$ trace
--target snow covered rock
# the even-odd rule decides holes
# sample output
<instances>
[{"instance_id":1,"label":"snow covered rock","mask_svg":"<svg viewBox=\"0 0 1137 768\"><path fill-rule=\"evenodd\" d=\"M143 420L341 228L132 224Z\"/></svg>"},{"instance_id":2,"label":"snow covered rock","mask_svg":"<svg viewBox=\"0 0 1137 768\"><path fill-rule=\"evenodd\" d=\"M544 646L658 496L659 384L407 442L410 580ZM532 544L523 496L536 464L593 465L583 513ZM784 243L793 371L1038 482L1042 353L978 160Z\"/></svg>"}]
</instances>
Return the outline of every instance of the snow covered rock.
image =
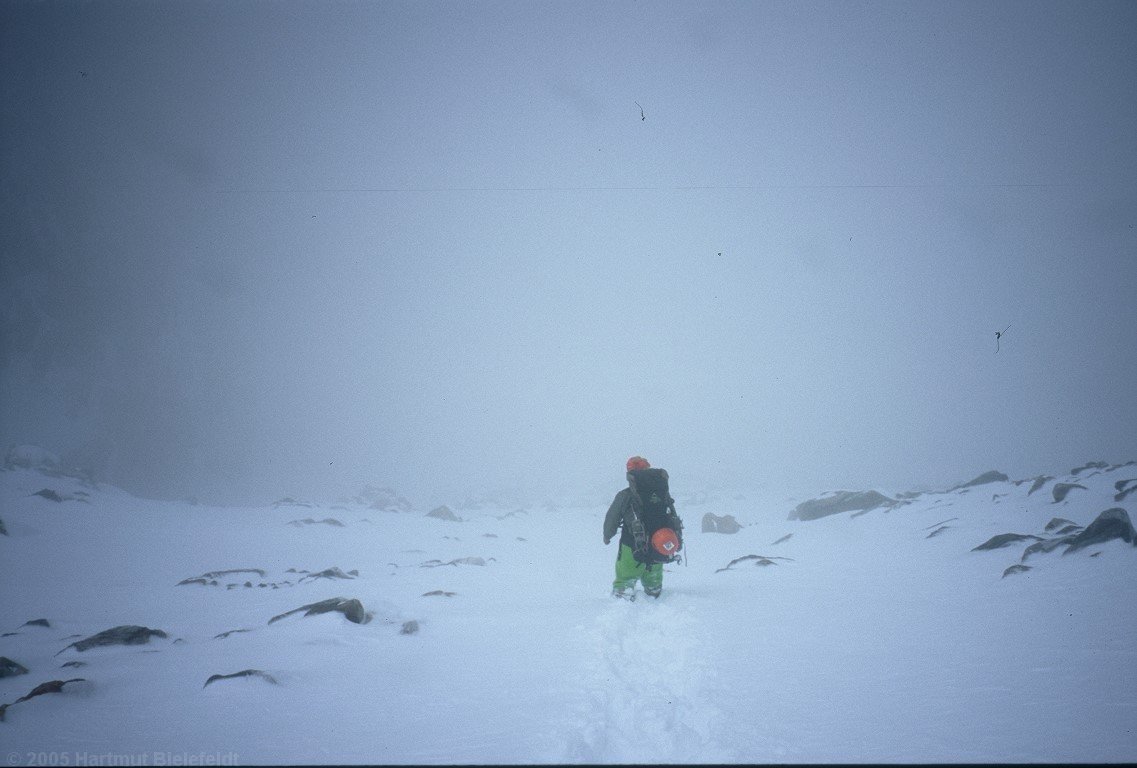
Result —
<instances>
[{"instance_id":1,"label":"snow covered rock","mask_svg":"<svg viewBox=\"0 0 1137 768\"><path fill-rule=\"evenodd\" d=\"M235 673L227 674L215 674L210 676L203 685L204 688L215 682L225 680L254 677L260 678L271 684L277 684L277 680L270 675L258 669L246 669Z\"/></svg>"},{"instance_id":2,"label":"snow covered rock","mask_svg":"<svg viewBox=\"0 0 1137 768\"><path fill-rule=\"evenodd\" d=\"M972 480L952 488L948 492L952 492L992 483L997 482L1007 482L1010 478L1003 473L996 470L991 470L980 475Z\"/></svg>"},{"instance_id":3,"label":"snow covered rock","mask_svg":"<svg viewBox=\"0 0 1137 768\"><path fill-rule=\"evenodd\" d=\"M1043 539L1036 535L1008 533L995 536L982 544L973 548L972 551L980 551L991 550L1005 547L1017 542L1028 540L1039 541Z\"/></svg>"},{"instance_id":4,"label":"snow covered rock","mask_svg":"<svg viewBox=\"0 0 1137 768\"><path fill-rule=\"evenodd\" d=\"M1086 486L1074 483L1058 483L1053 487L1052 492L1054 503L1059 503L1063 501L1071 490L1078 489L1086 490Z\"/></svg>"},{"instance_id":5,"label":"snow covered rock","mask_svg":"<svg viewBox=\"0 0 1137 768\"><path fill-rule=\"evenodd\" d=\"M1080 533L1073 536L1070 544L1063 554L1068 554L1092 545L1106 542L1114 539L1118 539L1137 546L1137 534L1126 511L1121 508L1112 508L1102 512L1095 520Z\"/></svg>"},{"instance_id":6,"label":"snow covered rock","mask_svg":"<svg viewBox=\"0 0 1137 768\"><path fill-rule=\"evenodd\" d=\"M61 693L64 686L71 683L80 682L86 682L85 679L79 678L64 680L55 680L46 682L39 685L26 695L19 698L11 704L6 704L0 705L0 723L5 720L7 709L14 704L27 701L35 697L49 693Z\"/></svg>"},{"instance_id":7,"label":"snow covered rock","mask_svg":"<svg viewBox=\"0 0 1137 768\"><path fill-rule=\"evenodd\" d=\"M799 503L790 514L788 519L805 521L818 519L830 515L853 511L866 512L883 506L890 507L897 505L897 501L875 491L852 492L848 491L839 491L832 495Z\"/></svg>"},{"instance_id":8,"label":"snow covered rock","mask_svg":"<svg viewBox=\"0 0 1137 768\"><path fill-rule=\"evenodd\" d=\"M302 606L271 618L267 624L271 624L286 617L303 611L305 617L334 612L342 613L348 621L357 624L365 624L371 619L371 615L366 611L360 601L354 598L349 599L340 597L336 597Z\"/></svg>"},{"instance_id":9,"label":"snow covered rock","mask_svg":"<svg viewBox=\"0 0 1137 768\"><path fill-rule=\"evenodd\" d=\"M5 657L0 656L0 678L12 677L28 673L28 669L19 663Z\"/></svg>"},{"instance_id":10,"label":"snow covered rock","mask_svg":"<svg viewBox=\"0 0 1137 768\"><path fill-rule=\"evenodd\" d=\"M413 508L408 500L400 496L392 489L388 487L379 488L372 486L365 486L358 495L350 500L372 509L395 512L410 512Z\"/></svg>"},{"instance_id":11,"label":"snow covered rock","mask_svg":"<svg viewBox=\"0 0 1137 768\"><path fill-rule=\"evenodd\" d=\"M308 580L314 580L323 578L328 579L340 579L349 580L358 577L358 571L354 570L344 573L339 567L332 567L317 573L310 573L300 578L299 583Z\"/></svg>"},{"instance_id":12,"label":"snow covered rock","mask_svg":"<svg viewBox=\"0 0 1137 768\"><path fill-rule=\"evenodd\" d=\"M457 522L461 522L461 520L447 505L442 505L429 512L426 516L429 517L447 521Z\"/></svg>"},{"instance_id":13,"label":"snow covered rock","mask_svg":"<svg viewBox=\"0 0 1137 768\"><path fill-rule=\"evenodd\" d=\"M1115 483L1114 487L1117 492L1114 498L1115 501L1120 502L1124 500L1128 495L1137 489L1137 478L1119 481Z\"/></svg>"},{"instance_id":14,"label":"snow covered rock","mask_svg":"<svg viewBox=\"0 0 1137 768\"><path fill-rule=\"evenodd\" d=\"M1035 478L1030 489L1028 491L1027 495L1029 496L1044 486L1048 482L1054 479L1052 476L1040 476Z\"/></svg>"},{"instance_id":15,"label":"snow covered rock","mask_svg":"<svg viewBox=\"0 0 1137 768\"><path fill-rule=\"evenodd\" d=\"M291 521L287 524L296 527L302 527L306 525L314 525L321 524L328 525L332 527L346 527L342 522L334 518L326 518L319 520L315 520L312 518L303 518L305 519Z\"/></svg>"},{"instance_id":16,"label":"snow covered rock","mask_svg":"<svg viewBox=\"0 0 1137 768\"><path fill-rule=\"evenodd\" d=\"M702 522L702 532L714 532L728 534L736 533L740 531L741 527L735 518L730 515L718 516L709 512L704 515Z\"/></svg>"},{"instance_id":17,"label":"snow covered rock","mask_svg":"<svg viewBox=\"0 0 1137 768\"><path fill-rule=\"evenodd\" d=\"M0 519L0 535L8 536L9 535L3 523L2 519Z\"/></svg>"},{"instance_id":18,"label":"snow covered rock","mask_svg":"<svg viewBox=\"0 0 1137 768\"><path fill-rule=\"evenodd\" d=\"M149 643L151 637L168 638L167 632L136 625L123 625L106 630L74 643L73 643L62 650L73 648L81 652L96 647L115 645L137 645Z\"/></svg>"},{"instance_id":19,"label":"snow covered rock","mask_svg":"<svg viewBox=\"0 0 1137 768\"><path fill-rule=\"evenodd\" d=\"M218 586L216 579L227 575L245 573L253 573L262 578L265 576L265 571L258 569L229 569L218 571L208 572L199 576L191 577L181 580L176 586L195 584Z\"/></svg>"}]
</instances>

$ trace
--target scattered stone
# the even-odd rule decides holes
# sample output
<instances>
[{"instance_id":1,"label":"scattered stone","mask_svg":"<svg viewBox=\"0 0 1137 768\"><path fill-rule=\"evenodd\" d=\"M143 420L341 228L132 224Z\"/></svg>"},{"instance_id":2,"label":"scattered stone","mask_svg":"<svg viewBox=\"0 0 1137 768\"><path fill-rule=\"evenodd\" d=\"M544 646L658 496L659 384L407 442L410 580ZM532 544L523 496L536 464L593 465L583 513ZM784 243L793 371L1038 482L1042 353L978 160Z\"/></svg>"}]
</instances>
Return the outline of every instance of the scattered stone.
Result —
<instances>
[{"instance_id":1,"label":"scattered stone","mask_svg":"<svg viewBox=\"0 0 1137 768\"><path fill-rule=\"evenodd\" d=\"M74 660L63 663L60 668L77 668L82 667L87 665L86 662L81 661L77 660Z\"/></svg>"},{"instance_id":2,"label":"scattered stone","mask_svg":"<svg viewBox=\"0 0 1137 768\"><path fill-rule=\"evenodd\" d=\"M447 521L457 522L461 522L461 520L447 505L442 505L429 512L426 516L429 517Z\"/></svg>"},{"instance_id":3,"label":"scattered stone","mask_svg":"<svg viewBox=\"0 0 1137 768\"><path fill-rule=\"evenodd\" d=\"M763 566L776 565L775 560L792 561L792 558L780 557L768 557L751 554L733 560L724 567L716 570L716 573L730 569L735 565L742 562L753 560L756 566Z\"/></svg>"},{"instance_id":4,"label":"scattered stone","mask_svg":"<svg viewBox=\"0 0 1137 768\"><path fill-rule=\"evenodd\" d=\"M270 619L267 624L271 624L290 615L303 611L305 617L332 612L342 613L350 622L358 624L365 624L371 619L371 615L367 613L358 599L348 599L340 597L336 597L303 606L276 616Z\"/></svg>"},{"instance_id":5,"label":"scattered stone","mask_svg":"<svg viewBox=\"0 0 1137 768\"><path fill-rule=\"evenodd\" d=\"M488 563L485 559L478 557L465 557L445 562L438 560L433 560L420 564L420 567L437 567L449 565L457 566L458 565L467 565L484 566ZM494 562L494 557L489 559Z\"/></svg>"},{"instance_id":6,"label":"scattered stone","mask_svg":"<svg viewBox=\"0 0 1137 768\"><path fill-rule=\"evenodd\" d=\"M217 681L240 678L254 677L258 677L272 684L278 684L276 679L270 675L260 670L254 669L246 669L235 673L227 674L215 674L209 677L203 686L203 688Z\"/></svg>"},{"instance_id":7,"label":"scattered stone","mask_svg":"<svg viewBox=\"0 0 1137 768\"><path fill-rule=\"evenodd\" d=\"M399 634L406 635L416 634L419 630L419 623L415 620L411 620L404 623Z\"/></svg>"},{"instance_id":8,"label":"scattered stone","mask_svg":"<svg viewBox=\"0 0 1137 768\"><path fill-rule=\"evenodd\" d=\"M224 639L228 637L233 634L242 633L247 633L253 630L249 629L237 629L228 631L215 635L213 639Z\"/></svg>"},{"instance_id":9,"label":"scattered stone","mask_svg":"<svg viewBox=\"0 0 1137 768\"><path fill-rule=\"evenodd\" d=\"M422 594L423 597L436 596L452 597L456 595L456 593L447 591L439 590L435 590L430 592Z\"/></svg>"},{"instance_id":10,"label":"scattered stone","mask_svg":"<svg viewBox=\"0 0 1137 768\"><path fill-rule=\"evenodd\" d=\"M64 497L63 497L53 490L45 488L31 495L42 497L50 501L60 502L64 501Z\"/></svg>"},{"instance_id":11,"label":"scattered stone","mask_svg":"<svg viewBox=\"0 0 1137 768\"><path fill-rule=\"evenodd\" d=\"M833 495L800 503L790 514L788 520L796 519L804 521L813 520L839 513L856 511L867 512L880 507L895 507L898 502L875 491L854 492L840 491Z\"/></svg>"},{"instance_id":12,"label":"scattered stone","mask_svg":"<svg viewBox=\"0 0 1137 768\"><path fill-rule=\"evenodd\" d=\"M20 675L26 674L30 671L26 667L6 657L0 656L0 678L12 677Z\"/></svg>"},{"instance_id":13,"label":"scattered stone","mask_svg":"<svg viewBox=\"0 0 1137 768\"><path fill-rule=\"evenodd\" d=\"M702 522L702 532L713 532L727 534L733 534L741 531L741 526L732 515L718 516L709 512L704 515Z\"/></svg>"},{"instance_id":14,"label":"scattered stone","mask_svg":"<svg viewBox=\"0 0 1137 768\"><path fill-rule=\"evenodd\" d=\"M332 567L317 573L309 573L298 580L298 584L308 580L313 580L322 578L331 579L353 579L358 575L358 571L354 570L350 573L344 573L339 567Z\"/></svg>"},{"instance_id":15,"label":"scattered stone","mask_svg":"<svg viewBox=\"0 0 1137 768\"><path fill-rule=\"evenodd\" d=\"M95 647L115 645L136 645L147 644L153 635L164 639L169 636L164 631L135 625L124 625L109 629L67 646L64 651L73 647L78 651L82 652Z\"/></svg>"},{"instance_id":16,"label":"scattered stone","mask_svg":"<svg viewBox=\"0 0 1137 768\"><path fill-rule=\"evenodd\" d=\"M991 483L998 482L1008 482L1010 477L996 470L992 470L982 474L970 481L950 489L948 493Z\"/></svg>"},{"instance_id":17,"label":"scattered stone","mask_svg":"<svg viewBox=\"0 0 1137 768\"><path fill-rule=\"evenodd\" d=\"M1028 492L1028 496L1040 489L1048 482L1055 478L1048 476L1041 476L1036 478Z\"/></svg>"},{"instance_id":18,"label":"scattered stone","mask_svg":"<svg viewBox=\"0 0 1137 768\"><path fill-rule=\"evenodd\" d=\"M305 525L312 525L323 524L335 527L346 527L342 522L334 518L326 518L317 521L312 518L303 518L305 519L291 521L286 524L296 527L301 527Z\"/></svg>"},{"instance_id":19,"label":"scattered stone","mask_svg":"<svg viewBox=\"0 0 1137 768\"><path fill-rule=\"evenodd\" d=\"M1085 489L1087 487L1080 484L1068 483L1059 483L1054 486L1052 491L1054 503L1058 503L1063 501L1071 490L1076 489Z\"/></svg>"},{"instance_id":20,"label":"scattered stone","mask_svg":"<svg viewBox=\"0 0 1137 768\"><path fill-rule=\"evenodd\" d=\"M1014 543L1027 540L1042 541L1041 537L1033 535L1027 535L1010 533L995 536L982 544L972 549L971 551L979 551L992 550L1004 547Z\"/></svg>"},{"instance_id":21,"label":"scattered stone","mask_svg":"<svg viewBox=\"0 0 1137 768\"><path fill-rule=\"evenodd\" d=\"M776 545L788 541L793 535L793 533L789 533L776 541L771 545Z\"/></svg>"},{"instance_id":22,"label":"scattered stone","mask_svg":"<svg viewBox=\"0 0 1137 768\"><path fill-rule=\"evenodd\" d=\"M1030 571L1032 567L1020 564L1009 566L1003 573L1002 578L1006 578L1009 575L1014 575L1024 573Z\"/></svg>"},{"instance_id":23,"label":"scattered stone","mask_svg":"<svg viewBox=\"0 0 1137 768\"><path fill-rule=\"evenodd\" d=\"M258 569L230 569L225 570L210 572L195 577L191 577L178 582L177 586L192 584L208 584L217 585L216 579L227 575L245 573L253 573L262 578L266 575L265 571Z\"/></svg>"},{"instance_id":24,"label":"scattered stone","mask_svg":"<svg viewBox=\"0 0 1137 768\"><path fill-rule=\"evenodd\" d=\"M1111 508L1100 513L1096 519L1080 533L1073 536L1069 546L1062 554L1068 554L1086 547L1115 539L1120 539L1125 542L1137 546L1137 534L1126 511L1121 508Z\"/></svg>"}]
</instances>

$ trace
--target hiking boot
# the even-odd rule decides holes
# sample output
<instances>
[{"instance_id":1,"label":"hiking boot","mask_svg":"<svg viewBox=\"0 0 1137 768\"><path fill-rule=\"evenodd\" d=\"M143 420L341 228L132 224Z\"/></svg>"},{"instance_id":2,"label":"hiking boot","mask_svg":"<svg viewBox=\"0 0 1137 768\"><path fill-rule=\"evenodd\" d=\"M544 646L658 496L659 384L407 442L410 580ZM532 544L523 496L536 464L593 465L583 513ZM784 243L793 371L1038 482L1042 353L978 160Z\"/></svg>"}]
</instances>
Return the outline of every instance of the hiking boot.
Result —
<instances>
[{"instance_id":1,"label":"hiking boot","mask_svg":"<svg viewBox=\"0 0 1137 768\"><path fill-rule=\"evenodd\" d=\"M634 589L630 590L616 590L614 589L612 593L614 597L634 602L636 598L636 593Z\"/></svg>"},{"instance_id":2,"label":"hiking boot","mask_svg":"<svg viewBox=\"0 0 1137 768\"><path fill-rule=\"evenodd\" d=\"M653 589L645 588L645 594L651 597L655 598L659 598L661 594L662 588Z\"/></svg>"}]
</instances>

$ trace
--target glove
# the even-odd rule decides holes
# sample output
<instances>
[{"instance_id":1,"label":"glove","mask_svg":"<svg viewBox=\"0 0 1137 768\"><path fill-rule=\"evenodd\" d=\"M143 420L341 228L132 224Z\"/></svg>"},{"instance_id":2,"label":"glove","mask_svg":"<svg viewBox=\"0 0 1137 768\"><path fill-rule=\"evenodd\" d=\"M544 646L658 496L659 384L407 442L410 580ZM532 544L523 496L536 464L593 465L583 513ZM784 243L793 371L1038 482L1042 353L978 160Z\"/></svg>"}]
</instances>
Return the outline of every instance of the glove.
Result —
<instances>
[{"instance_id":1,"label":"glove","mask_svg":"<svg viewBox=\"0 0 1137 768\"><path fill-rule=\"evenodd\" d=\"M605 536L603 540L605 545L608 545L610 542L610 537Z\"/></svg>"}]
</instances>

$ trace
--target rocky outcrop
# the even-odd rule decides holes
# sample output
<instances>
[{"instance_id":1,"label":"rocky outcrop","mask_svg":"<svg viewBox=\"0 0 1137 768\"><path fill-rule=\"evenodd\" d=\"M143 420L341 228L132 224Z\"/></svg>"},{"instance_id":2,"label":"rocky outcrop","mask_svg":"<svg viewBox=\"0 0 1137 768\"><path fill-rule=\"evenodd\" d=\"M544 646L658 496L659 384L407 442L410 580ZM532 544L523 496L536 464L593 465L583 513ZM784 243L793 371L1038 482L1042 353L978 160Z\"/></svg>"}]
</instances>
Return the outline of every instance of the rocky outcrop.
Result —
<instances>
[{"instance_id":1,"label":"rocky outcrop","mask_svg":"<svg viewBox=\"0 0 1137 768\"><path fill-rule=\"evenodd\" d=\"M1109 468L1109 463L1100 461L1098 462L1090 462L1084 465L1071 470L1070 474L1076 476L1082 472L1089 469L1094 469L1103 470Z\"/></svg>"},{"instance_id":2,"label":"rocky outcrop","mask_svg":"<svg viewBox=\"0 0 1137 768\"><path fill-rule=\"evenodd\" d=\"M51 693L61 693L65 685L78 682L86 682L85 679L79 678L64 680L54 680L43 683L37 686L30 692L26 695L19 698L10 704L6 704L0 705L0 723L5 720L7 709L15 704L27 701L35 697Z\"/></svg>"},{"instance_id":3,"label":"rocky outcrop","mask_svg":"<svg viewBox=\"0 0 1137 768\"><path fill-rule=\"evenodd\" d=\"M278 684L276 679L270 675L260 670L254 669L246 669L238 672L227 674L215 674L210 676L203 685L204 688L215 682L226 680L243 678L256 677L262 679L271 684Z\"/></svg>"},{"instance_id":4,"label":"rocky outcrop","mask_svg":"<svg viewBox=\"0 0 1137 768\"><path fill-rule=\"evenodd\" d=\"M349 580L357 578L359 574L358 570L352 570L346 573L337 567L332 567L316 573L309 573L298 580L298 583L302 583L307 580L326 579L336 579Z\"/></svg>"},{"instance_id":5,"label":"rocky outcrop","mask_svg":"<svg viewBox=\"0 0 1137 768\"><path fill-rule=\"evenodd\" d=\"M116 645L137 645L149 643L151 637L167 638L169 636L164 631L136 625L122 625L101 632L67 646L60 653L70 648L74 648L81 652L97 647Z\"/></svg>"},{"instance_id":6,"label":"rocky outcrop","mask_svg":"<svg viewBox=\"0 0 1137 768\"><path fill-rule=\"evenodd\" d=\"M403 623L399 634L406 635L416 634L419 630L419 622L415 620L411 620Z\"/></svg>"},{"instance_id":7,"label":"rocky outcrop","mask_svg":"<svg viewBox=\"0 0 1137 768\"><path fill-rule=\"evenodd\" d=\"M1041 476L1034 479L1031 487L1028 491L1027 495L1030 496L1036 491L1040 489L1048 482L1055 478L1048 476Z\"/></svg>"},{"instance_id":8,"label":"rocky outcrop","mask_svg":"<svg viewBox=\"0 0 1137 768\"><path fill-rule=\"evenodd\" d=\"M1086 486L1074 483L1057 483L1052 490L1054 503L1059 503L1065 500L1070 491L1076 489L1081 489L1085 490Z\"/></svg>"},{"instance_id":9,"label":"rocky outcrop","mask_svg":"<svg viewBox=\"0 0 1137 768\"><path fill-rule=\"evenodd\" d=\"M0 519L0 535L8 536L9 535L5 527L2 519Z\"/></svg>"},{"instance_id":10,"label":"rocky outcrop","mask_svg":"<svg viewBox=\"0 0 1137 768\"><path fill-rule=\"evenodd\" d=\"M459 558L446 562L439 560L431 560L420 564L420 567L437 567L449 565L455 566L460 565L464 565L487 566L487 561L480 557L466 557L464 558ZM491 562L495 558L490 558Z\"/></svg>"},{"instance_id":11,"label":"rocky outcrop","mask_svg":"<svg viewBox=\"0 0 1137 768\"><path fill-rule=\"evenodd\" d=\"M28 674L29 670L21 664L6 657L0 656L0 678L12 677L21 675Z\"/></svg>"},{"instance_id":12,"label":"rocky outcrop","mask_svg":"<svg viewBox=\"0 0 1137 768\"><path fill-rule=\"evenodd\" d=\"M772 543L772 545L775 545L783 543L789 540L793 535L793 533L789 533L782 537Z\"/></svg>"},{"instance_id":13,"label":"rocky outcrop","mask_svg":"<svg viewBox=\"0 0 1137 768\"><path fill-rule=\"evenodd\" d=\"M288 525L296 527L302 527L308 525L316 525L320 524L342 528L347 526L337 519L328 517L320 520L316 520L312 518L307 518L290 521Z\"/></svg>"},{"instance_id":14,"label":"rocky outcrop","mask_svg":"<svg viewBox=\"0 0 1137 768\"><path fill-rule=\"evenodd\" d=\"M358 624L365 624L370 621L371 615L364 608L360 601L354 598L350 599L338 597L302 606L273 617L268 621L270 625L286 617L303 611L305 617L334 612L342 613L348 621Z\"/></svg>"},{"instance_id":15,"label":"rocky outcrop","mask_svg":"<svg viewBox=\"0 0 1137 768\"><path fill-rule=\"evenodd\" d=\"M1034 535L1009 533L995 536L982 544L973 548L971 551L981 551L999 549L1010 545L1014 543L1027 540L1040 541L1041 537Z\"/></svg>"},{"instance_id":16,"label":"rocky outcrop","mask_svg":"<svg viewBox=\"0 0 1137 768\"><path fill-rule=\"evenodd\" d=\"M978 486L998 482L1008 482L1010 477L996 470L992 470L982 474L970 481L954 487L948 491L953 492Z\"/></svg>"},{"instance_id":17,"label":"rocky outcrop","mask_svg":"<svg viewBox=\"0 0 1137 768\"><path fill-rule=\"evenodd\" d=\"M895 507L898 502L875 491L863 491L859 492L839 491L832 495L800 503L789 515L789 519L807 521L845 512L866 512L881 507Z\"/></svg>"},{"instance_id":18,"label":"rocky outcrop","mask_svg":"<svg viewBox=\"0 0 1137 768\"><path fill-rule=\"evenodd\" d=\"M1120 502L1124 500L1129 494L1137 490L1137 479L1127 479L1115 483L1114 487L1117 492L1114 497L1115 501Z\"/></svg>"},{"instance_id":19,"label":"rocky outcrop","mask_svg":"<svg viewBox=\"0 0 1137 768\"><path fill-rule=\"evenodd\" d=\"M435 590L422 594L423 597L439 596L446 597L452 597L456 595L456 593L442 590Z\"/></svg>"},{"instance_id":20,"label":"rocky outcrop","mask_svg":"<svg viewBox=\"0 0 1137 768\"><path fill-rule=\"evenodd\" d=\"M704 515L702 522L702 532L713 532L727 534L733 534L741 531L741 526L734 517L730 515L718 516L709 512Z\"/></svg>"},{"instance_id":21,"label":"rocky outcrop","mask_svg":"<svg viewBox=\"0 0 1137 768\"><path fill-rule=\"evenodd\" d=\"M1015 564L1004 570L1002 578L1006 578L1007 576L1019 574L1027 572L1031 570L1031 566L1019 564Z\"/></svg>"},{"instance_id":22,"label":"rocky outcrop","mask_svg":"<svg viewBox=\"0 0 1137 768\"><path fill-rule=\"evenodd\" d=\"M1121 508L1111 508L1100 513L1096 519L1080 533L1072 536L1069 545L1063 554L1068 554L1092 545L1103 543L1115 539L1119 539L1127 543L1137 546L1137 534L1126 511Z\"/></svg>"}]
</instances>

